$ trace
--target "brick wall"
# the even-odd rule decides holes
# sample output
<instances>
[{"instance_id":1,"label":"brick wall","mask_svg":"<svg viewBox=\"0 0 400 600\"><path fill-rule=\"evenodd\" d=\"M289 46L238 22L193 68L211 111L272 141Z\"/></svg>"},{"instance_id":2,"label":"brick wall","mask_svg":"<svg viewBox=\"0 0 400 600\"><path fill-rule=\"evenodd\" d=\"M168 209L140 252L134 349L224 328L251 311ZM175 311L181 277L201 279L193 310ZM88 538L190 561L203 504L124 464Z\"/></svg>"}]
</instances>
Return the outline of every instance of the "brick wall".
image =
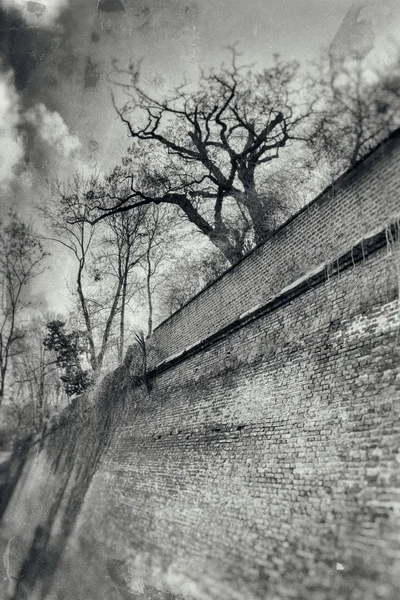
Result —
<instances>
[{"instance_id":1,"label":"brick wall","mask_svg":"<svg viewBox=\"0 0 400 600\"><path fill-rule=\"evenodd\" d=\"M146 380L122 367L96 395L110 410L111 420L101 420L101 453L92 434L76 438L76 425L87 408L77 403L74 420L48 435L41 450L35 447L4 518L1 535L21 549L12 566L20 580L20 598L108 600L396 600L400 595L400 363L399 246L390 242L397 228L385 229L389 217L397 208L394 189L399 137L395 136L347 177L345 186L335 196L324 196L278 233L277 244L294 236L293 262L273 250L268 262L265 245L194 301L201 311L203 298L217 334L166 364ZM311 219L331 215L335 261L283 291L273 287L275 298L239 321L236 316L259 302L251 298L239 309L237 302L228 314L206 303L220 296L223 284L246 292L251 286L263 291L267 271L255 265L282 260L281 282L290 283L299 273L291 265L308 255L311 268L322 261L312 253L324 254L328 244L321 229L318 246L317 223L311 228ZM197 341L200 324L194 316L193 337L177 324L176 341L187 335L184 347ZM368 230L382 229L348 253L344 252ZM346 200L345 218L334 210L340 192ZM380 175L386 178L385 191L375 188L380 164ZM307 219L312 232L306 236L302 227ZM338 241L338 221L345 237ZM37 577L26 577L30 565ZM381 194L381 210L374 198ZM96 412L89 425L98 423Z\"/></svg>"},{"instance_id":2,"label":"brick wall","mask_svg":"<svg viewBox=\"0 0 400 600\"><path fill-rule=\"evenodd\" d=\"M282 288L321 263L332 260L343 251L350 248L369 231L381 227L395 215L399 215L400 207L398 190L400 182L400 129L355 168L337 180L330 188L279 230L274 237L253 252L249 256L158 327L151 338L150 363L154 365L197 341L210 335L256 305L262 304Z\"/></svg>"}]
</instances>

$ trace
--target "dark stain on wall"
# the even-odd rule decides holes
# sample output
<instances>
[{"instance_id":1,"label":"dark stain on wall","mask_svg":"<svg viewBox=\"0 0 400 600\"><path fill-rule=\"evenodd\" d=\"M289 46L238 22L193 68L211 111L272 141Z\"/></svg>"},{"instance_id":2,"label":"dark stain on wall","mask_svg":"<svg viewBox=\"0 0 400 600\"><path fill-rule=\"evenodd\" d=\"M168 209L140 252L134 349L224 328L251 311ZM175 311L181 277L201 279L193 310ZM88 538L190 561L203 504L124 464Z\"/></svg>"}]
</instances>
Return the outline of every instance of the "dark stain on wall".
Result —
<instances>
[{"instance_id":1,"label":"dark stain on wall","mask_svg":"<svg viewBox=\"0 0 400 600\"><path fill-rule=\"evenodd\" d=\"M106 377L92 403L88 403L88 396L83 396L65 412L59 425L40 443L50 458L51 469L57 475L58 487L50 505L45 520L37 526L31 546L20 571L14 597L17 600L31 597L33 590L40 590L40 597L45 599L51 588L53 577L76 521L86 494L104 451L116 426L119 410L124 403L126 390L124 386L126 375L122 366L110 376ZM54 535L54 525L59 518L56 535Z\"/></svg>"}]
</instances>

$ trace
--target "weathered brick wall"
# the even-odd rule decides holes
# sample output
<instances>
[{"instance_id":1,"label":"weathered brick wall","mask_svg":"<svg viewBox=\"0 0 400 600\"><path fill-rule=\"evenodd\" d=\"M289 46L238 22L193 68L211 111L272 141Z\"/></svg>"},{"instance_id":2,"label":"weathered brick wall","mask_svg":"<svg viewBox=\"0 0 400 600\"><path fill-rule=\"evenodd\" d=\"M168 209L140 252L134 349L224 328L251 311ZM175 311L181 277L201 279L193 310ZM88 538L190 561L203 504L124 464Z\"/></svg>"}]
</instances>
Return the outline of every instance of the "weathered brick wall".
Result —
<instances>
[{"instance_id":1,"label":"weathered brick wall","mask_svg":"<svg viewBox=\"0 0 400 600\"><path fill-rule=\"evenodd\" d=\"M75 408L75 419L49 435L40 451L36 445L6 513L1 535L16 547L11 570L20 581L16 600L119 600L396 600L400 595L400 269L399 242L392 243L396 228L384 228L397 207L394 188L399 137L394 136L373 160L374 154L357 170L358 186L352 182L354 199L364 189L359 209L349 200L350 184L338 193L344 194L343 238L339 241L337 197L323 197L278 234L294 240L292 261L271 249L271 265L282 259L281 288L274 279L273 299L258 311L238 321L238 303L225 310L231 326L222 331L221 306L206 304L219 297L223 284L247 292L253 285L262 291L268 272L264 246L194 302L201 308L202 297L218 334L142 379L138 360L134 374L124 366L103 385L97 410L88 420L83 402ZM314 214L315 221L330 214L335 232L334 263L287 287L297 275L298 255L308 256L311 268L322 261L312 253L327 254L328 239L313 229L307 237L302 226ZM176 323L176 341L186 334L185 348L197 341L200 324L193 315L192 337ZM383 230L340 258L350 244L375 227ZM384 193L373 187L377 164L386 181ZM80 436L74 435L81 413L89 425ZM261 303L248 296L243 310ZM382 210L371 199L381 193ZM255 267L262 258L265 269Z\"/></svg>"},{"instance_id":2,"label":"weathered brick wall","mask_svg":"<svg viewBox=\"0 0 400 600\"><path fill-rule=\"evenodd\" d=\"M355 168L337 180L335 184L278 231L273 238L257 249L242 262L159 326L154 332L151 343L150 362L152 366L213 333L256 305L262 304L285 286L321 263L332 260L345 250L350 248L369 231L380 227L400 212L399 192L400 176L400 130L380 146L364 161Z\"/></svg>"},{"instance_id":3,"label":"weathered brick wall","mask_svg":"<svg viewBox=\"0 0 400 600\"><path fill-rule=\"evenodd\" d=\"M242 329L156 378L146 401L141 393L132 397L132 409L125 425L118 430L108 456L88 495L84 516L86 530L107 522L115 539L127 544L139 570L146 564L153 581L177 594L194 590L194 597L221 600L261 598L300 599L397 598L400 591L400 507L398 494L400 450L399 304L397 298L397 282L385 248L371 258ZM123 558L126 551L117 550L117 558Z\"/></svg>"},{"instance_id":4,"label":"weathered brick wall","mask_svg":"<svg viewBox=\"0 0 400 600\"><path fill-rule=\"evenodd\" d=\"M127 391L127 400L109 445L88 488L75 530L67 545L51 586L53 597L114 600L121 597L148 600L178 598L229 600L273 599L290 600L397 599L400 591L400 514L399 510L400 410L398 264L385 247L342 272L227 335L147 383ZM39 456L39 473L44 473L49 460L53 460L56 432ZM34 498L35 476L31 466L28 500L20 489L22 515ZM64 482L66 497L60 504L61 515L74 484ZM51 526L57 531L61 517L52 517ZM35 505L44 503L41 490ZM48 485L54 489L54 476Z\"/></svg>"}]
</instances>

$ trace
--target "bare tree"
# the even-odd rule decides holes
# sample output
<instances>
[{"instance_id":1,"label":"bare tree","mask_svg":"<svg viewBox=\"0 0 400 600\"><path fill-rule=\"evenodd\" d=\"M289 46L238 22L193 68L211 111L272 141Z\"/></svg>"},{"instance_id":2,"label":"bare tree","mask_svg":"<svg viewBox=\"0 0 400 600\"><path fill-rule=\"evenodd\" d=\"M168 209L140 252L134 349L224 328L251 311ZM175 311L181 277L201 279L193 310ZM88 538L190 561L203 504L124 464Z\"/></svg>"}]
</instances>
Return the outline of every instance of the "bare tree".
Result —
<instances>
[{"instance_id":1,"label":"bare tree","mask_svg":"<svg viewBox=\"0 0 400 600\"><path fill-rule=\"evenodd\" d=\"M12 357L12 366L13 382L11 399L17 423L27 431L31 430L40 431L45 423L68 402L61 385L59 368L56 360L46 352L43 341L46 332L44 324L44 317L36 317L27 324L25 337L18 344L18 353Z\"/></svg>"},{"instance_id":2,"label":"bare tree","mask_svg":"<svg viewBox=\"0 0 400 600\"><path fill-rule=\"evenodd\" d=\"M85 203L85 194L96 184L97 179L86 180L77 174L73 180L65 184L57 182L52 185L51 192L51 198L41 210L52 233L48 239L62 245L73 255L77 263L76 278L76 290L79 306L84 320L89 348L89 360L93 373L98 372L99 364L96 352L92 322L88 301L84 288L84 279L89 260L89 256L95 233L95 228L89 225L85 219L88 210Z\"/></svg>"},{"instance_id":3,"label":"bare tree","mask_svg":"<svg viewBox=\"0 0 400 600\"><path fill-rule=\"evenodd\" d=\"M113 175L126 186L123 194L118 195L108 192L92 195L90 206L92 211L91 221L95 223L109 215L134 209L150 204L165 204L177 206L191 223L196 227L233 263L242 256L250 235L255 242L263 241L272 231L275 212L280 202L268 193L268 166L279 158L283 149L302 137L296 130L306 114L300 110L299 96L293 88L298 66L295 62L284 62L276 55L273 66L261 72L254 72L251 68L237 65L237 53L233 50L231 64L201 76L197 91L193 91L187 86L178 87L168 99L153 98L139 83L139 70L132 67L126 70L117 68L118 83L128 95L129 99L123 107L115 108L133 140L130 158Z\"/></svg>"},{"instance_id":4,"label":"bare tree","mask_svg":"<svg viewBox=\"0 0 400 600\"><path fill-rule=\"evenodd\" d=\"M144 259L146 251L143 247L143 239L147 234L147 228L144 229L147 209L144 207L134 213L118 213L111 216L107 223L108 227L103 237L101 244L102 251L99 257L100 261L96 260L96 274L100 277L104 277L107 273L118 282L117 288L119 292L118 301L119 321L118 348L118 363L121 364L124 355L125 335L126 309L129 301L139 285L136 278L132 281L131 275L136 266ZM98 271L101 267L102 274Z\"/></svg>"},{"instance_id":5,"label":"bare tree","mask_svg":"<svg viewBox=\"0 0 400 600\"><path fill-rule=\"evenodd\" d=\"M99 185L99 177L94 177L87 179L77 175L69 183L62 185L57 183L52 186L52 196L43 211L53 235L50 239L64 246L73 256L76 262L76 290L79 312L82 318L88 343L88 356L94 378L97 378L101 371L106 353L110 344L113 324L120 309L121 297L126 294L128 274L138 259L133 256L134 245L140 222L138 215L130 218L118 215L108 223L97 227L90 225L87 220L88 210L86 199L90 190Z\"/></svg>"},{"instance_id":6,"label":"bare tree","mask_svg":"<svg viewBox=\"0 0 400 600\"><path fill-rule=\"evenodd\" d=\"M16 214L11 214L5 223L0 223L0 291L1 295L0 318L0 405L3 399L5 391L6 378L9 370L11 357L18 351L18 342L23 338L22 325L22 320L29 304L26 294L30 281L40 273L41 263L46 256L39 238L33 231L31 227L22 222Z\"/></svg>"},{"instance_id":7,"label":"bare tree","mask_svg":"<svg viewBox=\"0 0 400 600\"><path fill-rule=\"evenodd\" d=\"M146 286L146 295L148 307L147 332L147 337L149 337L153 330L153 295L154 289L152 285L154 276L163 257L162 249L160 252L160 247L159 240L157 240L157 230L160 222L159 218L160 214L159 209L157 206L149 213L146 225L146 242L144 266L145 266Z\"/></svg>"},{"instance_id":8,"label":"bare tree","mask_svg":"<svg viewBox=\"0 0 400 600\"><path fill-rule=\"evenodd\" d=\"M158 293L159 289L164 287L166 279L168 275L164 268L169 258L169 251L172 247L176 250L179 244L179 236L176 230L176 222L173 215L168 211L166 206L155 206L146 207L145 217L142 224L142 239L143 256L140 262L140 266L144 275L145 282L142 291L147 307L147 338L151 335L154 325L154 315L155 295Z\"/></svg>"},{"instance_id":9,"label":"bare tree","mask_svg":"<svg viewBox=\"0 0 400 600\"><path fill-rule=\"evenodd\" d=\"M370 60L356 55L336 60L330 55L324 58L312 80L316 99L313 118L315 130L310 137L310 146L316 159L326 158L332 168L332 177L338 176L343 170L356 164L369 150L375 146L400 124L400 63L398 55L393 59L390 65L379 70L373 67Z\"/></svg>"},{"instance_id":10,"label":"bare tree","mask_svg":"<svg viewBox=\"0 0 400 600\"><path fill-rule=\"evenodd\" d=\"M151 272L150 278L154 276L155 262L155 249L160 245L159 232L160 228L154 233L155 223L151 222L151 207L144 207L132 213L114 213L107 221L94 226L89 224L87 217L88 213L87 198L93 190L105 185L100 177L85 178L77 176L70 182L63 185L56 183L52 188L52 196L43 211L53 235L50 239L67 248L76 260L76 294L78 302L78 312L74 317L73 329L78 331L83 320L88 346L88 358L94 378L98 377L104 364L106 354L114 343L117 348L118 362L122 362L124 352L126 320L126 308L134 293L145 286L143 280L138 282L138 272L150 253ZM119 316L119 330L117 335L114 328ZM114 179L111 186L119 185Z\"/></svg>"}]
</instances>

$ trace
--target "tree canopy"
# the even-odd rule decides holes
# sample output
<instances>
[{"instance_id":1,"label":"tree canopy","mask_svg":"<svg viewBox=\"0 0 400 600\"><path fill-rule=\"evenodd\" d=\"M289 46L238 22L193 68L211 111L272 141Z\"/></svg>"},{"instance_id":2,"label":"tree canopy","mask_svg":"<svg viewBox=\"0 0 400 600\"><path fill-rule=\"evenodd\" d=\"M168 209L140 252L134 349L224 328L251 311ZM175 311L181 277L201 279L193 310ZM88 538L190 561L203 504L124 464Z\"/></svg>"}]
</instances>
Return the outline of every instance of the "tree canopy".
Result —
<instances>
[{"instance_id":1,"label":"tree canopy","mask_svg":"<svg viewBox=\"0 0 400 600\"><path fill-rule=\"evenodd\" d=\"M132 139L130 154L121 167L116 168L109 180L113 189L96 191L89 197L93 223L115 213L139 208L144 205L165 203L176 206L225 256L232 263L238 260L251 243L259 243L273 232L276 212L281 209L281 199L270 193L267 167L279 158L281 153L287 146L302 140L300 127L307 113L295 88L298 66L296 62L285 62L275 55L273 65L259 72L238 63L237 54L233 50L231 64L201 75L197 89L184 85L175 89L169 97L162 99L153 97L141 86L139 70L133 67L127 70L117 69L118 81L129 98L122 108L115 107L119 116L126 126Z\"/></svg>"},{"instance_id":2,"label":"tree canopy","mask_svg":"<svg viewBox=\"0 0 400 600\"><path fill-rule=\"evenodd\" d=\"M19 340L23 337L22 319L24 315L24 311L29 305L29 299L26 295L27 289L32 279L37 276L40 271L42 262L46 254L43 249L41 242L30 226L23 222L15 213L11 213L5 221L0 224L0 405L4 395L6 378L9 369L11 358Z\"/></svg>"},{"instance_id":3,"label":"tree canopy","mask_svg":"<svg viewBox=\"0 0 400 600\"><path fill-rule=\"evenodd\" d=\"M218 248L232 265L250 248L268 238L289 210L290 194L284 190L304 189L326 160L332 178L361 158L368 150L394 128L399 121L398 62L394 61L392 72L373 72L364 59L353 57L334 62L328 55L315 72L300 72L298 62L284 60L275 55L271 66L262 70L240 64L237 52L232 48L230 63L200 75L197 86L186 84L177 87L168 96L149 91L141 81L141 66L115 67L113 82L123 93L124 100L114 101L114 106L132 141L128 154L109 176L106 184L94 186L86 199L90 221L95 224L111 215L138 209L149 204L173 206ZM328 185L331 180L319 178Z\"/></svg>"}]
</instances>

